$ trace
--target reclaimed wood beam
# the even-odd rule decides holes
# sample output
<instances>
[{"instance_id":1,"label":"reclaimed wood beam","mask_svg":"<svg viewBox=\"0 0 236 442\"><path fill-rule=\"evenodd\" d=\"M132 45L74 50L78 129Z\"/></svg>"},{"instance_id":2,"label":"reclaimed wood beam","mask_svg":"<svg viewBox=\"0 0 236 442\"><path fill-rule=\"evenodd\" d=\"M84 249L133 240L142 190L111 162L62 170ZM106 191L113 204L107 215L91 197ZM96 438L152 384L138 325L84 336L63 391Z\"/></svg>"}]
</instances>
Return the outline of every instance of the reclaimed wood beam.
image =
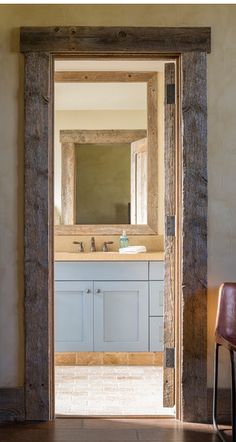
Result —
<instances>
[{"instance_id":1,"label":"reclaimed wood beam","mask_svg":"<svg viewBox=\"0 0 236 442\"><path fill-rule=\"evenodd\" d=\"M129 53L142 53L146 56L153 53L166 54L180 53L194 51L205 52L209 53L211 49L211 31L210 27L98 27L56 26L54 27L22 27L20 31L20 48L21 52L29 52L48 51L56 53L71 53L76 52L82 54L118 54L126 58Z\"/></svg>"}]
</instances>

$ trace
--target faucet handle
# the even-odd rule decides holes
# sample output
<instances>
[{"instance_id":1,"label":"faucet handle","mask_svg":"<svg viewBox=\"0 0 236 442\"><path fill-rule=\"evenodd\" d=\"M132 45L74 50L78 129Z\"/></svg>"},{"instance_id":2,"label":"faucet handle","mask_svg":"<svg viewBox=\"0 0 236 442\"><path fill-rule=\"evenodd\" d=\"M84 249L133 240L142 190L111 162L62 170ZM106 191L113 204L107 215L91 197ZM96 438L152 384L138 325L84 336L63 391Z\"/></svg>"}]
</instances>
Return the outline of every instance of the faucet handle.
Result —
<instances>
[{"instance_id":1,"label":"faucet handle","mask_svg":"<svg viewBox=\"0 0 236 442\"><path fill-rule=\"evenodd\" d=\"M83 242L81 241L74 241L73 244L78 244L79 246L79 250L78 251L79 253L84 252Z\"/></svg>"},{"instance_id":2,"label":"faucet handle","mask_svg":"<svg viewBox=\"0 0 236 442\"><path fill-rule=\"evenodd\" d=\"M103 250L102 248L103 252L108 252L108 246L109 244L113 244L115 242L111 241L107 241L105 242L104 242L103 246Z\"/></svg>"}]
</instances>

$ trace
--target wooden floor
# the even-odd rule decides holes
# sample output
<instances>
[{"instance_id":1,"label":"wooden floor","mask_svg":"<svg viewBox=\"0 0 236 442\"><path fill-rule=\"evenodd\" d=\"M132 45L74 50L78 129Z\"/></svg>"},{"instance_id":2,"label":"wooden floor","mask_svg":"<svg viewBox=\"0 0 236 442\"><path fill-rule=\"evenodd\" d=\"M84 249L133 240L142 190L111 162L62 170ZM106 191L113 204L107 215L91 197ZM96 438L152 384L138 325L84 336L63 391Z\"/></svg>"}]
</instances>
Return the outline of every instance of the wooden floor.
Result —
<instances>
[{"instance_id":1,"label":"wooden floor","mask_svg":"<svg viewBox=\"0 0 236 442\"><path fill-rule=\"evenodd\" d=\"M219 440L210 425L184 424L174 420L164 419L121 419L117 420L113 419L68 419L58 419L51 423L3 424L0 427L0 442L70 442L89 441L104 442L115 441L126 442L130 441L177 442L218 442Z\"/></svg>"}]
</instances>

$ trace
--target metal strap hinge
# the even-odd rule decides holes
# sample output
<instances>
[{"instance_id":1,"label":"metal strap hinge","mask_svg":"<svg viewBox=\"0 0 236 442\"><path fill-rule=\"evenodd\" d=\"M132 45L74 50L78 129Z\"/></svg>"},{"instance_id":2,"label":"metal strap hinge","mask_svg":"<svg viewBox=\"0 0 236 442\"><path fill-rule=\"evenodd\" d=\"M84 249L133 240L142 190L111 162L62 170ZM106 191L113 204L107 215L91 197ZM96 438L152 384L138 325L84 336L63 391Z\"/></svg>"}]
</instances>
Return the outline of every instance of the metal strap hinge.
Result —
<instances>
[{"instance_id":1,"label":"metal strap hinge","mask_svg":"<svg viewBox=\"0 0 236 442\"><path fill-rule=\"evenodd\" d=\"M174 215L169 215L167 216L166 217L166 236L175 236L176 234L176 216Z\"/></svg>"},{"instance_id":2,"label":"metal strap hinge","mask_svg":"<svg viewBox=\"0 0 236 442\"><path fill-rule=\"evenodd\" d=\"M175 349L174 347L172 348L166 348L165 351L165 359L164 364L165 368L175 368Z\"/></svg>"},{"instance_id":3,"label":"metal strap hinge","mask_svg":"<svg viewBox=\"0 0 236 442\"><path fill-rule=\"evenodd\" d=\"M167 84L166 91L166 103L169 104L175 104L175 84Z\"/></svg>"}]
</instances>

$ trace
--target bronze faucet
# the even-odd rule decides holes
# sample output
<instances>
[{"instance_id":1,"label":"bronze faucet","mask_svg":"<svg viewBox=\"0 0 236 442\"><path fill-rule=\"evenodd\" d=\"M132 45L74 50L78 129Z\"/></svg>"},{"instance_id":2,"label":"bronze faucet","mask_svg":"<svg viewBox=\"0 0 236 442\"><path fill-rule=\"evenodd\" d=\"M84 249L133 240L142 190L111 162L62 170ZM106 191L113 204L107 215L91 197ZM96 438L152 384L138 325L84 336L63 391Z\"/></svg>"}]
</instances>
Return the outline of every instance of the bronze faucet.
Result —
<instances>
[{"instance_id":1,"label":"bronze faucet","mask_svg":"<svg viewBox=\"0 0 236 442\"><path fill-rule=\"evenodd\" d=\"M84 252L83 242L82 241L78 242L79 241L74 241L73 244L78 244L79 246L78 251L79 253Z\"/></svg>"},{"instance_id":2,"label":"bronze faucet","mask_svg":"<svg viewBox=\"0 0 236 442\"><path fill-rule=\"evenodd\" d=\"M90 251L92 252L96 252L95 238L93 237L91 238L91 242Z\"/></svg>"},{"instance_id":3,"label":"bronze faucet","mask_svg":"<svg viewBox=\"0 0 236 442\"><path fill-rule=\"evenodd\" d=\"M103 252L108 252L109 251L108 248L108 244L112 244L115 242L111 241L106 241L105 243L104 241L103 248Z\"/></svg>"}]
</instances>

